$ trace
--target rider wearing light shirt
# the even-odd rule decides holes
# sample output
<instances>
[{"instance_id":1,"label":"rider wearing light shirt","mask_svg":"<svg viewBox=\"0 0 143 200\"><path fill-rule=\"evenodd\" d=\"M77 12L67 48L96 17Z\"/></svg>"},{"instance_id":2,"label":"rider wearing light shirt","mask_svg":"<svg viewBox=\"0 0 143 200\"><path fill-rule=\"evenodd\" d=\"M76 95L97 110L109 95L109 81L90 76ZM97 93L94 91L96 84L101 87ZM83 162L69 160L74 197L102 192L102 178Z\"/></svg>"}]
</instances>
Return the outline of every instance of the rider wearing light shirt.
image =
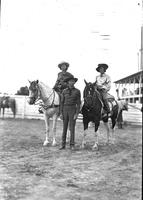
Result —
<instances>
[{"instance_id":1,"label":"rider wearing light shirt","mask_svg":"<svg viewBox=\"0 0 143 200\"><path fill-rule=\"evenodd\" d=\"M98 67L95 69L101 74L97 76L96 77L95 83L97 87L97 88L100 93L101 94L105 109L109 117L110 113L110 109L107 99L107 92L110 90L111 86L111 80L110 76L105 73L108 67L108 65L106 64L98 64Z\"/></svg>"}]
</instances>

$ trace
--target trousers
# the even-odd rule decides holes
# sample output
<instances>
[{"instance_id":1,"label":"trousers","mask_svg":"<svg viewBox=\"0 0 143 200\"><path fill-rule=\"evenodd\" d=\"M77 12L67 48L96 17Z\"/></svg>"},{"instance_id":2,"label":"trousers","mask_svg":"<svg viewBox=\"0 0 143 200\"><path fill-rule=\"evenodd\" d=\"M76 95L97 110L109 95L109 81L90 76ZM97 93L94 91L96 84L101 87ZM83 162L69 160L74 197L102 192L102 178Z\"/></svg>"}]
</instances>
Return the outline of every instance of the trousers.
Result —
<instances>
[{"instance_id":1,"label":"trousers","mask_svg":"<svg viewBox=\"0 0 143 200\"><path fill-rule=\"evenodd\" d=\"M74 146L75 142L75 129L76 119L75 121L74 116L76 112L76 106L74 105L70 106L67 105L63 106L63 126L62 141L62 146L65 147L66 143L66 139L68 126L69 126L70 134L70 146Z\"/></svg>"},{"instance_id":2,"label":"trousers","mask_svg":"<svg viewBox=\"0 0 143 200\"><path fill-rule=\"evenodd\" d=\"M108 114L109 112L110 114L110 109L107 98L107 92L103 90L100 91L100 92L104 106L104 107Z\"/></svg>"}]
</instances>

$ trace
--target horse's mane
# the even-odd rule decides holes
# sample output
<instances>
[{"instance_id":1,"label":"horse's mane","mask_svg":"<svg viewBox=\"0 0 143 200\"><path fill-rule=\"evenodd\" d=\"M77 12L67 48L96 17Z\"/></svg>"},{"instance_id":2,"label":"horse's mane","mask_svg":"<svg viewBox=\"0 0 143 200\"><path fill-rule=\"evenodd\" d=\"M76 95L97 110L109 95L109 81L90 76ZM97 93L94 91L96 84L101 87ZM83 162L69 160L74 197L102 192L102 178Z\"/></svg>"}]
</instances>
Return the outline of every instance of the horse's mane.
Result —
<instances>
[{"instance_id":1,"label":"horse's mane","mask_svg":"<svg viewBox=\"0 0 143 200\"><path fill-rule=\"evenodd\" d=\"M101 99L100 94L97 90L95 86L94 88L94 84L90 82L88 84L90 85L88 86L92 88L92 92L93 92L91 95L90 101L91 99L92 101L92 108L97 108L97 104L96 106L97 102L101 102L100 103L102 106L102 102ZM88 88L87 83L86 85L83 92L83 96L85 101L85 105L87 105L87 100L86 99L87 95L86 94L88 90Z\"/></svg>"},{"instance_id":2,"label":"horse's mane","mask_svg":"<svg viewBox=\"0 0 143 200\"><path fill-rule=\"evenodd\" d=\"M41 81L38 83L40 89L41 89L42 94L46 97L49 96L50 92L51 94L52 89L53 88L51 88Z\"/></svg>"}]
</instances>

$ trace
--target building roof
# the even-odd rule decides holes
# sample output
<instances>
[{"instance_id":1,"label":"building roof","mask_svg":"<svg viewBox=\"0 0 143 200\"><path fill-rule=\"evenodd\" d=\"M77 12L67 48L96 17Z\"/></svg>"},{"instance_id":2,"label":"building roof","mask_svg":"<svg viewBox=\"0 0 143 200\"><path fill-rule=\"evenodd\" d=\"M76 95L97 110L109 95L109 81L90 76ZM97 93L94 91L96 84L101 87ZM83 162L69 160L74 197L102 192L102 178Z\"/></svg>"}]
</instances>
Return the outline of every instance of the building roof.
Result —
<instances>
[{"instance_id":1,"label":"building roof","mask_svg":"<svg viewBox=\"0 0 143 200\"><path fill-rule=\"evenodd\" d=\"M114 83L118 84L127 83L133 83L135 79L135 82L138 83L140 79L140 76L142 76L142 80L143 83L143 78L142 74L143 76L143 70L138 72L123 78L116 81Z\"/></svg>"}]
</instances>

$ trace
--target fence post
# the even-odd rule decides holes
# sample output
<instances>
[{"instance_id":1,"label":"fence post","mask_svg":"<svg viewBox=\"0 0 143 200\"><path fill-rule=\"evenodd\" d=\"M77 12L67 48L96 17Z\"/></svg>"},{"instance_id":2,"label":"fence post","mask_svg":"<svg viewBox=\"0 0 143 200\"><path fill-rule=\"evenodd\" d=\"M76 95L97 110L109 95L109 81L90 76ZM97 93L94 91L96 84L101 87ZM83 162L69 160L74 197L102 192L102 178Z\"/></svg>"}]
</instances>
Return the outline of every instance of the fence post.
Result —
<instances>
[{"instance_id":1,"label":"fence post","mask_svg":"<svg viewBox=\"0 0 143 200\"><path fill-rule=\"evenodd\" d=\"M23 109L22 116L23 120L25 118L26 106L26 96L24 96L24 104Z\"/></svg>"}]
</instances>

